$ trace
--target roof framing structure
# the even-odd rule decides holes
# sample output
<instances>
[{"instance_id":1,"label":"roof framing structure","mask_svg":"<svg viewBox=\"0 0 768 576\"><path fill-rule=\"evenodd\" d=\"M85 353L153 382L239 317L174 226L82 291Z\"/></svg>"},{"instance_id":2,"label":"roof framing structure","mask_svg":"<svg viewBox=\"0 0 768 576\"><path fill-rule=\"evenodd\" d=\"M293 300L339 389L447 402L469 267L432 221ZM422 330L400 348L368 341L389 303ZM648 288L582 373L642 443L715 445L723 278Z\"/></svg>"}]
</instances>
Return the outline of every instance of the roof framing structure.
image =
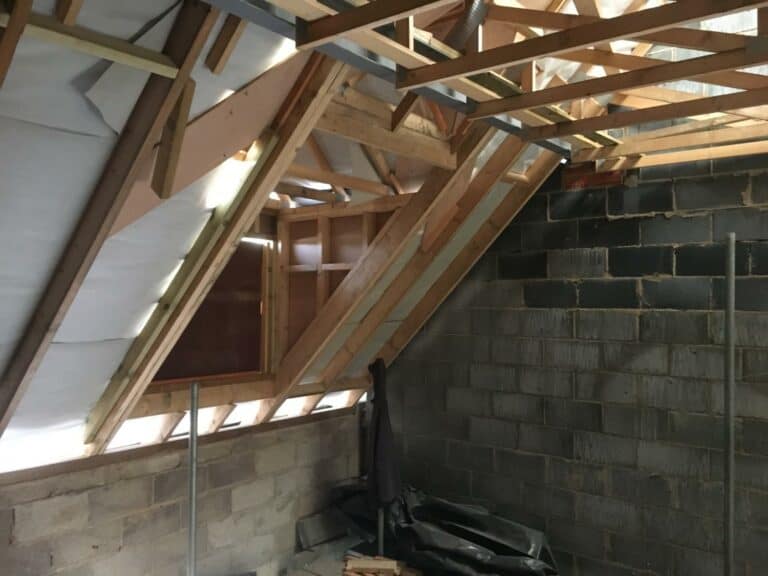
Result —
<instances>
[{"instance_id":1,"label":"roof framing structure","mask_svg":"<svg viewBox=\"0 0 768 576\"><path fill-rule=\"evenodd\" d=\"M96 255L130 197L146 193L136 176L158 145L153 174L157 206L227 158L255 160L255 165L230 204L215 209L176 276L89 416L86 436L92 454L103 453L126 419L165 416L164 441L188 408L187 381L153 381L156 374L245 234L267 207L277 220L277 243L285 243L290 225L314 220L320 257L317 263L292 263L286 251L275 255L281 289L287 290L291 273L305 274L317 287L314 315L290 346L282 333L269 371L203 378L200 405L216 409L210 432L219 429L238 403L262 401L249 426L272 422L287 399L297 402L299 416L309 416L329 392L350 391L347 408L370 386L363 366L378 355L391 362L564 157L593 164L596 171L621 170L703 159L767 153L768 79L750 68L768 61L761 37L686 28L681 24L768 5L768 0L683 0L644 10L639 0L614 18L602 18L598 0L573 0L577 14L561 14L565 1L553 1L547 10L513 8L482 0L387 1L301 0L210 0L217 8L186 0L162 54L76 26L81 1L59 0L55 17L36 14L19 1L10 14L0 14L0 79L8 68L15 45L24 33L153 73L0 384L0 434ZM219 7L227 18L204 61L211 72L221 74L247 26L254 22L298 41L299 53L192 120L190 72L216 19ZM362 249L356 262L330 260L329 235L335 218L360 217ZM337 167L323 148L339 140L371 165L366 175ZM359 80L367 73L405 90L399 103L370 95ZM739 91L707 97L658 85L686 79ZM686 60L665 60L647 55L655 44L697 50L706 54ZM628 137L609 131L652 121L687 122ZM406 189L396 170L399 162L417 162L423 183ZM274 117L252 116L261 91L282 103ZM413 16L444 8L434 26L417 27ZM554 72L542 60L578 63L576 74ZM593 97L605 95L631 110L610 111ZM512 42L492 33L490 23L517 30ZM320 205L292 209L290 198L311 199ZM635 44L623 52L609 43L622 38ZM345 202L359 192L375 199L359 204ZM123 226L144 214L136 211L121 222ZM268 205L271 192L279 193L281 201ZM296 151L303 147L306 159L299 163ZM345 278L331 286L331 273ZM278 316L291 313L284 302Z\"/></svg>"},{"instance_id":2,"label":"roof framing structure","mask_svg":"<svg viewBox=\"0 0 768 576\"><path fill-rule=\"evenodd\" d=\"M0 379L0 434L5 429L13 412L65 315L129 193L130 189L183 90L193 66L217 17L217 11L205 3L185 2L177 17L163 52L179 67L174 80L152 74L148 80L109 159L73 234L15 350L10 363Z\"/></svg>"}]
</instances>

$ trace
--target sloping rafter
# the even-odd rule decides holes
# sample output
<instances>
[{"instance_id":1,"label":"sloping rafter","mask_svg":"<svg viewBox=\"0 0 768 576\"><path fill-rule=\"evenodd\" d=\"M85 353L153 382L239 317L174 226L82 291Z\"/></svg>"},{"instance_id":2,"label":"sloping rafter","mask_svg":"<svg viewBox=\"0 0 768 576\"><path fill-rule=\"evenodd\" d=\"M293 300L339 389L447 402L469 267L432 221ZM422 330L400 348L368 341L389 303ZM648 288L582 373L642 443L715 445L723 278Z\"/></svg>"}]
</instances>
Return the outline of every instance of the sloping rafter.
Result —
<instances>
[{"instance_id":1,"label":"sloping rafter","mask_svg":"<svg viewBox=\"0 0 768 576\"><path fill-rule=\"evenodd\" d=\"M346 66L315 55L300 73L292 94L286 99L284 108L279 111L272 126L261 138L262 150L257 163L230 204L217 209L206 226L144 329L129 350L120 368L89 416L87 431L87 441L95 452L102 452L120 425L129 415L225 265L243 234L247 231L303 143L335 93L343 83L347 72Z\"/></svg>"},{"instance_id":2,"label":"sloping rafter","mask_svg":"<svg viewBox=\"0 0 768 576\"><path fill-rule=\"evenodd\" d=\"M70 239L24 332L0 381L0 435L7 425L14 409L33 376L97 254L140 172L187 81L192 68L214 23L218 12L202 2L189 1L184 3L167 40L164 53L178 65L179 72L173 80L153 75L148 80L109 159L74 232Z\"/></svg>"},{"instance_id":3,"label":"sloping rafter","mask_svg":"<svg viewBox=\"0 0 768 576\"><path fill-rule=\"evenodd\" d=\"M678 0L680 1L583 25L518 43L502 46L476 54L468 54L458 58L404 71L398 76L397 87L401 89L411 89L437 82L444 82L469 75L528 62L540 58L623 38L645 34L704 18L768 5L765 0Z\"/></svg>"},{"instance_id":4,"label":"sloping rafter","mask_svg":"<svg viewBox=\"0 0 768 576\"><path fill-rule=\"evenodd\" d=\"M423 237L420 250L418 250L366 315L348 337L344 346L335 356L323 373L323 380L332 380L339 376L360 351L364 349L372 335L387 320L394 309L403 299L411 288L422 276L431 264L449 243L456 233L468 220L477 206L516 161L526 148L526 144L514 136L508 136L495 150L488 160L450 206L447 212L435 214L438 218L436 238L425 245L428 236Z\"/></svg>"},{"instance_id":5,"label":"sloping rafter","mask_svg":"<svg viewBox=\"0 0 768 576\"><path fill-rule=\"evenodd\" d=\"M529 199L539 188L560 163L560 157L548 151L542 151L538 158L526 172L528 183L515 186L433 284L378 352L377 356L382 357L387 364L391 364L467 273L498 236L503 231Z\"/></svg>"}]
</instances>

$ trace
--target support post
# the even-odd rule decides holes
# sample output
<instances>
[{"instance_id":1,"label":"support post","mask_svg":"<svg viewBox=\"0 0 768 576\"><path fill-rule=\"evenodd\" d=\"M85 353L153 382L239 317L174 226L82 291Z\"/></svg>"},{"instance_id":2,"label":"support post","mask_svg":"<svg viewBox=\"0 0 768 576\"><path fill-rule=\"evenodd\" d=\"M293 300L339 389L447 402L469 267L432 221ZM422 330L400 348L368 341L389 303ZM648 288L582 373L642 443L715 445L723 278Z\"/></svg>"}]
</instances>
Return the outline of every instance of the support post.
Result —
<instances>
[{"instance_id":1,"label":"support post","mask_svg":"<svg viewBox=\"0 0 768 576\"><path fill-rule=\"evenodd\" d=\"M190 388L190 407L189 416L190 420L189 443L189 464L188 487L189 509L188 520L189 524L188 529L188 546L187 569L187 576L196 576L196 536L197 532L196 527L196 499L197 477L197 451L198 429L198 407L199 387L197 382L193 382Z\"/></svg>"},{"instance_id":2,"label":"support post","mask_svg":"<svg viewBox=\"0 0 768 576\"><path fill-rule=\"evenodd\" d=\"M724 420L725 436L725 447L724 534L724 576L734 576L735 553L734 548L735 526L735 430L735 276L735 233L731 232L727 234L726 299L725 322L725 391L724 400L725 416Z\"/></svg>"}]
</instances>

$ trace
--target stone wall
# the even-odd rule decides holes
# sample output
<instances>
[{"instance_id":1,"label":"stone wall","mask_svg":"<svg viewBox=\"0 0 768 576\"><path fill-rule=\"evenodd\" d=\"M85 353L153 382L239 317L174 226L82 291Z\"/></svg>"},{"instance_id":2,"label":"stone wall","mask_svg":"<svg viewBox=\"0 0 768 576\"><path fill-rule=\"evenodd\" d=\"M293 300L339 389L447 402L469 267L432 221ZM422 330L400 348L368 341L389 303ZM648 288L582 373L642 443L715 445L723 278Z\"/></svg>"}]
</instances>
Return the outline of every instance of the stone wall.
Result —
<instances>
[{"instance_id":1,"label":"stone wall","mask_svg":"<svg viewBox=\"0 0 768 576\"><path fill-rule=\"evenodd\" d=\"M179 449L137 459L127 454L124 461L94 468L11 485L0 486L0 573L12 576L78 575L82 576L185 575L187 540L187 477L185 444L181 441ZM330 485L358 474L358 441L357 416L347 415L261 433L251 433L199 446L198 563L200 575L223 576L256 573L260 576L277 575L295 550L295 521L326 506Z\"/></svg>"},{"instance_id":2,"label":"stone wall","mask_svg":"<svg viewBox=\"0 0 768 576\"><path fill-rule=\"evenodd\" d=\"M416 485L460 500L483 503L501 514L547 531L566 575L722 575L722 418L724 257L723 237L730 230L738 234L738 460L738 574L764 574L768 568L768 287L768 192L767 157L756 157L641 171L637 185L562 192L557 174L543 187L398 359L390 373L394 423L400 437L405 475Z\"/></svg>"}]
</instances>

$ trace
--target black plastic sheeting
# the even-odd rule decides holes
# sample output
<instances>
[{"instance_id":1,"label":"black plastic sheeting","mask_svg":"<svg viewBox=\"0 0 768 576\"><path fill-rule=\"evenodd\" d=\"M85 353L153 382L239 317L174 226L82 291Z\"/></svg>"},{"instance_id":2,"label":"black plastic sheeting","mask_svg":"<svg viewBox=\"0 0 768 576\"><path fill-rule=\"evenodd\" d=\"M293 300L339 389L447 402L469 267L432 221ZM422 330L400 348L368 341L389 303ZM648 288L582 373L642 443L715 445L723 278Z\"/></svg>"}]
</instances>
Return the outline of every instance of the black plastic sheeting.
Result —
<instances>
[{"instance_id":1,"label":"black plastic sheeting","mask_svg":"<svg viewBox=\"0 0 768 576\"><path fill-rule=\"evenodd\" d=\"M482 507L457 504L446 500L430 496L409 487L387 508L386 537L386 552L388 557L403 561L429 575L502 576L556 576L558 572L545 535L541 532L492 514ZM349 521L352 530L371 543L376 538L376 514L367 501L367 488L362 484L337 488L336 505Z\"/></svg>"}]
</instances>

